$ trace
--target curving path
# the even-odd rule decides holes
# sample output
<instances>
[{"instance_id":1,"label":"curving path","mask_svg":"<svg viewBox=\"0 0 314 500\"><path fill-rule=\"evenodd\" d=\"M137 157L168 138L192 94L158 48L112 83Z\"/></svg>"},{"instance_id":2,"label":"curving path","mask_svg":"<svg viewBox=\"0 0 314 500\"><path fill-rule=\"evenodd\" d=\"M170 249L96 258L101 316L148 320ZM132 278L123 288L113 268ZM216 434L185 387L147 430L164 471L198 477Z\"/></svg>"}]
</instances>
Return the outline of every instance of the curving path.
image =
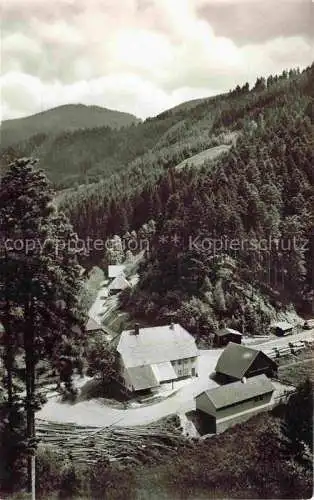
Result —
<instances>
[{"instance_id":1,"label":"curving path","mask_svg":"<svg viewBox=\"0 0 314 500\"><path fill-rule=\"evenodd\" d=\"M195 403L194 399L196 395L209 388L217 386L218 385L208 377L214 370L218 359L223 349L216 350L204 350L200 351L199 363L199 377L187 381L185 385L179 387L175 393L158 402L147 405L142 405L136 408L118 409L106 406L100 399L95 399L74 404L61 403L58 396L51 397L46 404L37 414L38 418L49 421L73 423L84 426L106 427L115 425L125 427L149 424L171 414L182 413L195 409ZM254 345L254 349L261 349L267 354L273 347L286 345L290 342L301 340L310 340L314 341L314 330L304 331L297 334L281 338L273 338L258 345Z\"/></svg>"}]
</instances>

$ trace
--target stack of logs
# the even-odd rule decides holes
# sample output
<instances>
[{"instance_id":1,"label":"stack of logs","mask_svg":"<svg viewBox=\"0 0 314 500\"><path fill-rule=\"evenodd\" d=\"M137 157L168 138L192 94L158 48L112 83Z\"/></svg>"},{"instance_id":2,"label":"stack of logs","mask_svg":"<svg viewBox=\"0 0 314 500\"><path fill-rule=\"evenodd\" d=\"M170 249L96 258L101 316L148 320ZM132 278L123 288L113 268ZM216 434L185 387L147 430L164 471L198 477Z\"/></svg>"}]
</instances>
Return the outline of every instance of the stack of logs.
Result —
<instances>
[{"instance_id":1,"label":"stack of logs","mask_svg":"<svg viewBox=\"0 0 314 500\"><path fill-rule=\"evenodd\" d=\"M50 446L67 454L68 458L77 462L92 464L102 461L114 462L116 461L139 464L152 462L162 454L163 456L175 454L179 446L185 442L178 429L164 430L158 422L144 427L109 427L103 428L78 426L74 424L63 424L43 421L38 419L36 423L36 435L40 440L40 446Z\"/></svg>"}]
</instances>

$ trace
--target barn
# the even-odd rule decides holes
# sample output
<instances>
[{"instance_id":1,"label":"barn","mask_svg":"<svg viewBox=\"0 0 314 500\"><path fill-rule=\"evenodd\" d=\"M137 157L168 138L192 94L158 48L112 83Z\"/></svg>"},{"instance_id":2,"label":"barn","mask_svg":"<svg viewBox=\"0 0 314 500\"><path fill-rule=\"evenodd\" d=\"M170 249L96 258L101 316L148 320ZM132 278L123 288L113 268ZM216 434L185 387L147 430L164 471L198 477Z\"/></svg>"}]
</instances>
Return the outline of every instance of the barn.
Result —
<instances>
[{"instance_id":1,"label":"barn","mask_svg":"<svg viewBox=\"0 0 314 500\"><path fill-rule=\"evenodd\" d=\"M226 346L229 342L233 342L239 344L241 344L242 340L242 334L238 331L231 328L224 328L215 333L214 340L214 345L218 347Z\"/></svg>"},{"instance_id":2,"label":"barn","mask_svg":"<svg viewBox=\"0 0 314 500\"><path fill-rule=\"evenodd\" d=\"M216 378L223 383L227 383L262 374L264 374L271 378L275 376L277 372L277 364L265 354L262 351L250 348L249 347L230 342L223 351L219 358L215 369L216 373Z\"/></svg>"},{"instance_id":3,"label":"barn","mask_svg":"<svg viewBox=\"0 0 314 500\"><path fill-rule=\"evenodd\" d=\"M269 410L271 406L271 401L274 390L272 383L264 374L255 376L244 381L238 381L219 387L205 391L196 397L196 410L206 415L207 423L207 433L218 433L222 432L231 426L244 421L261 411Z\"/></svg>"},{"instance_id":4,"label":"barn","mask_svg":"<svg viewBox=\"0 0 314 500\"><path fill-rule=\"evenodd\" d=\"M144 328L139 328L139 325L135 325L134 330L123 331L120 338L117 348L120 364L120 372L126 388L131 391L138 391L149 390L168 382L172 382L183 378L197 376L197 369L198 351L193 336L179 324L171 324L169 325Z\"/></svg>"}]
</instances>

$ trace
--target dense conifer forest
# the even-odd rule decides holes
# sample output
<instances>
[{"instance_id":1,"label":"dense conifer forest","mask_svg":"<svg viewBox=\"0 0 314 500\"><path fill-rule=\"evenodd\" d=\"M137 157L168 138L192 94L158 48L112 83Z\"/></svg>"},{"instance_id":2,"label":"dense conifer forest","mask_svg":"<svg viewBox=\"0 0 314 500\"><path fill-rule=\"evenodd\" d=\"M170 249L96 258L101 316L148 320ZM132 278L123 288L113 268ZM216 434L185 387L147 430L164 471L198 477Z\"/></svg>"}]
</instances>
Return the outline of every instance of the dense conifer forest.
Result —
<instances>
[{"instance_id":1,"label":"dense conifer forest","mask_svg":"<svg viewBox=\"0 0 314 500\"><path fill-rule=\"evenodd\" d=\"M146 135L159 140L150 150L125 166L123 170L96 183L66 192L60 198L60 206L66 212L81 238L100 238L104 240L115 234L122 236L128 231L137 230L149 220L155 219L157 230L150 244L149 257L143 266L140 284L132 293L124 297L123 304L133 315L155 321L176 318L202 338L211 329L225 323L257 333L269 323L273 308L278 309L291 302L302 308L309 302L312 284L313 179L313 103L314 71L313 66L301 73L297 70L258 80L251 91L246 84L225 95L203 101L192 108L169 111L134 128L148 131ZM179 171L175 167L180 161L202 150L221 144L231 144L231 150L214 160L205 161L201 167L193 168L193 158L189 167ZM103 252L92 251L82 259L88 265L100 262Z\"/></svg>"},{"instance_id":2,"label":"dense conifer forest","mask_svg":"<svg viewBox=\"0 0 314 500\"><path fill-rule=\"evenodd\" d=\"M274 311L284 307L291 302L301 308L309 307L312 286L313 216L313 105L314 65L301 72L297 69L258 79L251 90L247 83L234 89L227 94L200 100L167 111L142 123L114 131L106 127L65 132L44 142L45 147L35 149L41 159L41 165L59 188L56 202L68 217L82 240L106 240L114 235L123 236L138 230L150 220L155 221L156 230L141 271L141 279L137 288L123 297L122 304L134 316L151 321L179 320L198 336L207 339L208 331L225 324L258 334L266 328ZM92 244L88 252L81 252L81 263L89 268L103 262L104 250ZM205 159L202 165L193 165L193 155L221 145L227 146L224 152L213 159ZM17 155L34 153L36 136L13 151ZM177 169L177 164L191 157L187 168Z\"/></svg>"}]
</instances>

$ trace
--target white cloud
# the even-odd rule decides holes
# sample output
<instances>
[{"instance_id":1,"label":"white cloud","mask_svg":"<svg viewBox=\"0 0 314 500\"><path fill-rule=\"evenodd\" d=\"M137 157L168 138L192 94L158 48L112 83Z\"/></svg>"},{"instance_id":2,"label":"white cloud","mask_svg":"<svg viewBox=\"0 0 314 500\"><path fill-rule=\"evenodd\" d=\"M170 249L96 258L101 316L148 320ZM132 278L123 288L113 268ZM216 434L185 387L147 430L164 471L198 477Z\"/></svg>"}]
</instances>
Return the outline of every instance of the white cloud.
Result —
<instances>
[{"instance_id":1,"label":"white cloud","mask_svg":"<svg viewBox=\"0 0 314 500\"><path fill-rule=\"evenodd\" d=\"M298 65L303 67L312 61L313 48L309 40L300 36L277 38L258 44L249 44L239 47L233 40L216 35L208 21L199 18L197 8L205 4L227 2L223 0L142 0L139 8L139 0L56 0L52 3L45 0L3 0L3 9L7 27L2 42L3 59L2 98L3 113L5 117L20 116L68 102L81 102L87 104L96 104L134 113L142 117L157 113L185 99L207 95L228 90L238 83L248 81L253 82L258 75L278 72L286 68Z\"/></svg>"},{"instance_id":2,"label":"white cloud","mask_svg":"<svg viewBox=\"0 0 314 500\"><path fill-rule=\"evenodd\" d=\"M88 105L94 104L122 111L128 111L143 118L156 113L180 102L184 97L189 95L188 90L178 91L169 94L148 81L133 74L122 74L93 79L89 81L81 80L72 84L64 85L57 81L53 83L44 83L38 78L24 74L11 72L0 79L3 119L16 118L67 103L82 103ZM190 95L194 96L192 88Z\"/></svg>"}]
</instances>

